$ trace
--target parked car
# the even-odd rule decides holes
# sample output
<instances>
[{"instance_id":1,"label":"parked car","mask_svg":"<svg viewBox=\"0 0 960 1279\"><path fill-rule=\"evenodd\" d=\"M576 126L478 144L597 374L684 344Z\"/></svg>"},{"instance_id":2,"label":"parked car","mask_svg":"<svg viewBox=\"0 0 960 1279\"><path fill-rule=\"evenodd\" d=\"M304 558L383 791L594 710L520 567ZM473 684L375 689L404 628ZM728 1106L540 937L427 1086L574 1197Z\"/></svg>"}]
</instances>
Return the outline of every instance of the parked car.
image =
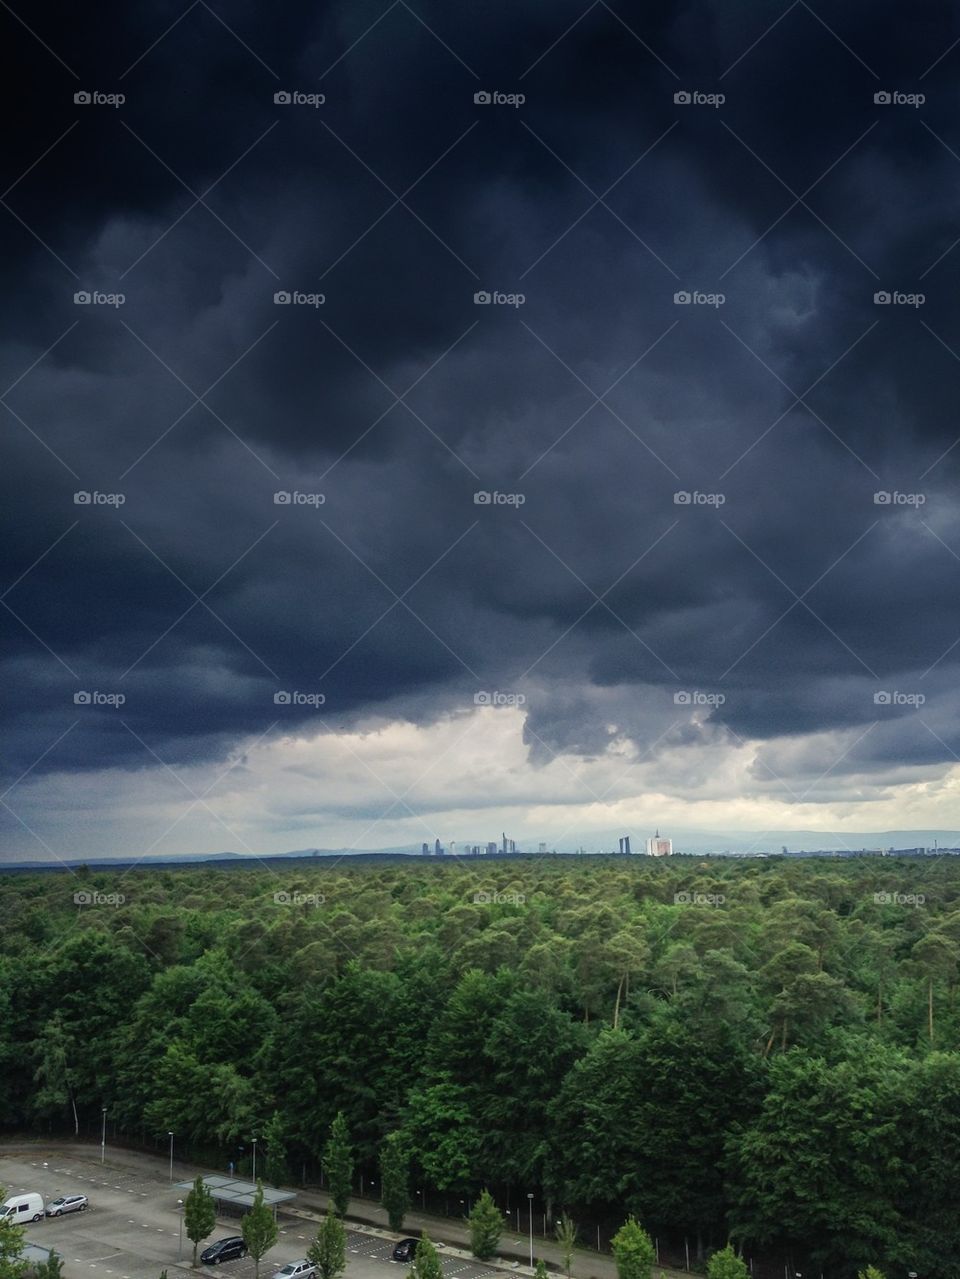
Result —
<instances>
[{"instance_id":1,"label":"parked car","mask_svg":"<svg viewBox=\"0 0 960 1279\"><path fill-rule=\"evenodd\" d=\"M420 1240L415 1238L407 1238L398 1242L394 1248L392 1254L393 1260L404 1262L412 1262L419 1244Z\"/></svg>"},{"instance_id":2,"label":"parked car","mask_svg":"<svg viewBox=\"0 0 960 1279\"><path fill-rule=\"evenodd\" d=\"M42 1197L36 1193L19 1192L10 1197L0 1205L0 1218L20 1223L30 1220L36 1222L43 1218L45 1209Z\"/></svg>"},{"instance_id":3,"label":"parked car","mask_svg":"<svg viewBox=\"0 0 960 1279\"><path fill-rule=\"evenodd\" d=\"M81 1194L61 1196L49 1202L46 1208L46 1215L58 1217L66 1213L85 1210L88 1206L88 1196Z\"/></svg>"},{"instance_id":4,"label":"parked car","mask_svg":"<svg viewBox=\"0 0 960 1279\"><path fill-rule=\"evenodd\" d=\"M316 1268L307 1258L289 1263L273 1274L272 1279L314 1279Z\"/></svg>"},{"instance_id":5,"label":"parked car","mask_svg":"<svg viewBox=\"0 0 960 1279\"><path fill-rule=\"evenodd\" d=\"M244 1257L247 1253L247 1247L242 1237L238 1236L232 1236L220 1240L204 1250L199 1257L202 1263L215 1265L227 1261Z\"/></svg>"}]
</instances>

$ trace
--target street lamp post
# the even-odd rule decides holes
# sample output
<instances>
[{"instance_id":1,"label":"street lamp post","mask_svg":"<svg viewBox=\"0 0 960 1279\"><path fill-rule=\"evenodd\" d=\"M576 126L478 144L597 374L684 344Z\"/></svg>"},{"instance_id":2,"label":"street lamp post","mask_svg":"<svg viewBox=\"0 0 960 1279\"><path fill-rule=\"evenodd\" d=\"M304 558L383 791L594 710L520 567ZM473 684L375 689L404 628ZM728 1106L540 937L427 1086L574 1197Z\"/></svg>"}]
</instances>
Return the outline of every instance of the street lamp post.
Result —
<instances>
[{"instance_id":1,"label":"street lamp post","mask_svg":"<svg viewBox=\"0 0 960 1279\"><path fill-rule=\"evenodd\" d=\"M101 1147L101 1165L103 1165L105 1161L105 1129L107 1109L104 1105L102 1108L102 1124Z\"/></svg>"},{"instance_id":2,"label":"street lamp post","mask_svg":"<svg viewBox=\"0 0 960 1279\"><path fill-rule=\"evenodd\" d=\"M258 1139L253 1137L252 1142L253 1151L252 1160L252 1169L253 1167L252 1178L254 1185L256 1182L256 1165L257 1143Z\"/></svg>"},{"instance_id":3,"label":"street lamp post","mask_svg":"<svg viewBox=\"0 0 960 1279\"><path fill-rule=\"evenodd\" d=\"M171 1185L173 1182L173 1164L174 1142L174 1133L169 1130L168 1135L170 1139L169 1156L169 1178Z\"/></svg>"},{"instance_id":4,"label":"street lamp post","mask_svg":"<svg viewBox=\"0 0 960 1279\"><path fill-rule=\"evenodd\" d=\"M182 1236L183 1230L184 1202L181 1198L177 1201L180 1218L179 1225L178 1258L178 1263L182 1257Z\"/></svg>"},{"instance_id":5,"label":"street lamp post","mask_svg":"<svg viewBox=\"0 0 960 1279\"><path fill-rule=\"evenodd\" d=\"M533 1237L532 1212L533 1200L534 1196L532 1192L527 1193L529 1213L529 1250L530 1266L532 1270L534 1264L533 1253Z\"/></svg>"}]
</instances>

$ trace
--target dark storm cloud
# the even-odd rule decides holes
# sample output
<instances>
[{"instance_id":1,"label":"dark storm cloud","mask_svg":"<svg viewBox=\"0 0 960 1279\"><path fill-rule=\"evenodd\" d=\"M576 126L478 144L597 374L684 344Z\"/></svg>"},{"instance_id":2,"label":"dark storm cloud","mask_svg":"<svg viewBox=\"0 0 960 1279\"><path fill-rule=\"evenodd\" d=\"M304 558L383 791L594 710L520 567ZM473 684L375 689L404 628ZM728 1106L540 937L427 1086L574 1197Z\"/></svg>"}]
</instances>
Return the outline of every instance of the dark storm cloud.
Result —
<instances>
[{"instance_id":1,"label":"dark storm cloud","mask_svg":"<svg viewBox=\"0 0 960 1279\"><path fill-rule=\"evenodd\" d=\"M855 5L818 16L802 2L779 16L757 5L654 5L635 12L582 3L444 6L421 4L232 5L50 6L7 24L6 295L0 368L6 395L4 479L5 666L13 778L80 720L35 768L137 767L167 761L207 758L275 722L278 689L324 690L329 724L390 707L423 719L466 707L477 688L535 686L526 741L541 761L554 749L597 754L617 735L682 743L865 728L876 718L875 690L927 688L936 736L907 714L892 714L838 765L839 772L943 761L960 748L949 696L958 657L960 534L954 511L957 356L955 221L960 144L952 68L958 19L949 6ZM692 687L727 691L708 728L679 712L673 694ZM123 713L75 705L78 688L125 692ZM126 93L123 108L72 105L77 88ZM125 293L122 308L74 306L81 288ZM926 93L924 108L874 105L877 89ZM323 108L273 105L277 89L327 94ZM527 295L523 308L473 305L480 288ZM922 308L874 305L878 289L925 293ZM723 108L674 105L677 89L726 94ZM678 289L725 293L723 307L674 305ZM526 94L524 107L474 105L477 89ZM323 307L275 306L276 290L324 293ZM123 506L74 506L75 490L124 494ZM276 490L324 494L322 507L274 505ZM523 494L523 506L475 506L475 490ZM922 493L924 505L875 505L876 491ZM676 504L676 491L723 495L723 506ZM310 713L287 707L284 728Z\"/></svg>"}]
</instances>

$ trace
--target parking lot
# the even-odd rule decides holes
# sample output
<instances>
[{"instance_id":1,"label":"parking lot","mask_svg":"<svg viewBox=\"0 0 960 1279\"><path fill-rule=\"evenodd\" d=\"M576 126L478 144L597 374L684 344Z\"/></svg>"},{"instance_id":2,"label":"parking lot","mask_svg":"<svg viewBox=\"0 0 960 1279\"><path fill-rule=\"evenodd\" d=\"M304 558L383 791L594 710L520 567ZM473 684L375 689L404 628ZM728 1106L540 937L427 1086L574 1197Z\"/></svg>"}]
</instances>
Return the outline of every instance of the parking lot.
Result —
<instances>
[{"instance_id":1,"label":"parking lot","mask_svg":"<svg viewBox=\"0 0 960 1279\"><path fill-rule=\"evenodd\" d=\"M189 1273L193 1246L184 1234L181 1247L177 1192L163 1179L109 1164L71 1154L44 1157L0 1156L0 1182L9 1193L20 1191L40 1192L46 1203L60 1194L86 1193L91 1204L87 1210L27 1225L27 1241L57 1251L64 1260L64 1279L157 1279L164 1268L172 1278L179 1271ZM404 1276L409 1267L391 1261L392 1241L361 1231L347 1230L347 1279L385 1279L385 1267L394 1266L394 1276ZM316 1222L282 1213L278 1243L260 1263L261 1279L267 1279L282 1266L305 1255L316 1230ZM502 1279L504 1272L458 1256L442 1256L444 1279ZM249 1257L216 1267L217 1279L254 1279L255 1266ZM222 1218L208 1242L239 1232L237 1219Z\"/></svg>"}]
</instances>

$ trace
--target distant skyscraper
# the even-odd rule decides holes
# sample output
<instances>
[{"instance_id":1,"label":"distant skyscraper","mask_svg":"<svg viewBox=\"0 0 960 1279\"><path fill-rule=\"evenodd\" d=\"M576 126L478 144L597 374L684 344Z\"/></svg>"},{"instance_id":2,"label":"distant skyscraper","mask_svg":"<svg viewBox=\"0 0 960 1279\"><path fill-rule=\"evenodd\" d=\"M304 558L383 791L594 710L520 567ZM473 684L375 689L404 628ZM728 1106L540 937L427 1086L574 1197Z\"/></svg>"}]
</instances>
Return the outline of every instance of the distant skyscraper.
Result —
<instances>
[{"instance_id":1,"label":"distant skyscraper","mask_svg":"<svg viewBox=\"0 0 960 1279\"><path fill-rule=\"evenodd\" d=\"M658 829L655 836L646 840L646 854L658 857L672 855L673 851L671 839L660 837Z\"/></svg>"},{"instance_id":2,"label":"distant skyscraper","mask_svg":"<svg viewBox=\"0 0 960 1279\"><path fill-rule=\"evenodd\" d=\"M619 841L619 853L622 854L624 853L624 838L620 836Z\"/></svg>"},{"instance_id":3,"label":"distant skyscraper","mask_svg":"<svg viewBox=\"0 0 960 1279\"><path fill-rule=\"evenodd\" d=\"M509 843L509 850L510 854L516 854L516 844L514 840L510 838Z\"/></svg>"},{"instance_id":4,"label":"distant skyscraper","mask_svg":"<svg viewBox=\"0 0 960 1279\"><path fill-rule=\"evenodd\" d=\"M486 855L495 855L498 850L497 845L494 841L489 841L486 846Z\"/></svg>"},{"instance_id":5,"label":"distant skyscraper","mask_svg":"<svg viewBox=\"0 0 960 1279\"><path fill-rule=\"evenodd\" d=\"M440 856L443 851L438 837L435 841L435 845L434 850L435 855Z\"/></svg>"},{"instance_id":6,"label":"distant skyscraper","mask_svg":"<svg viewBox=\"0 0 960 1279\"><path fill-rule=\"evenodd\" d=\"M507 838L504 831L502 833L502 850L503 854L507 854Z\"/></svg>"},{"instance_id":7,"label":"distant skyscraper","mask_svg":"<svg viewBox=\"0 0 960 1279\"><path fill-rule=\"evenodd\" d=\"M429 853L429 847L427 842L422 842L422 855L427 856Z\"/></svg>"},{"instance_id":8,"label":"distant skyscraper","mask_svg":"<svg viewBox=\"0 0 960 1279\"><path fill-rule=\"evenodd\" d=\"M538 848L538 853L543 854L547 853L547 846L545 842L540 842Z\"/></svg>"},{"instance_id":9,"label":"distant skyscraper","mask_svg":"<svg viewBox=\"0 0 960 1279\"><path fill-rule=\"evenodd\" d=\"M624 851L626 855L631 855L630 836L626 836L624 839Z\"/></svg>"}]
</instances>

